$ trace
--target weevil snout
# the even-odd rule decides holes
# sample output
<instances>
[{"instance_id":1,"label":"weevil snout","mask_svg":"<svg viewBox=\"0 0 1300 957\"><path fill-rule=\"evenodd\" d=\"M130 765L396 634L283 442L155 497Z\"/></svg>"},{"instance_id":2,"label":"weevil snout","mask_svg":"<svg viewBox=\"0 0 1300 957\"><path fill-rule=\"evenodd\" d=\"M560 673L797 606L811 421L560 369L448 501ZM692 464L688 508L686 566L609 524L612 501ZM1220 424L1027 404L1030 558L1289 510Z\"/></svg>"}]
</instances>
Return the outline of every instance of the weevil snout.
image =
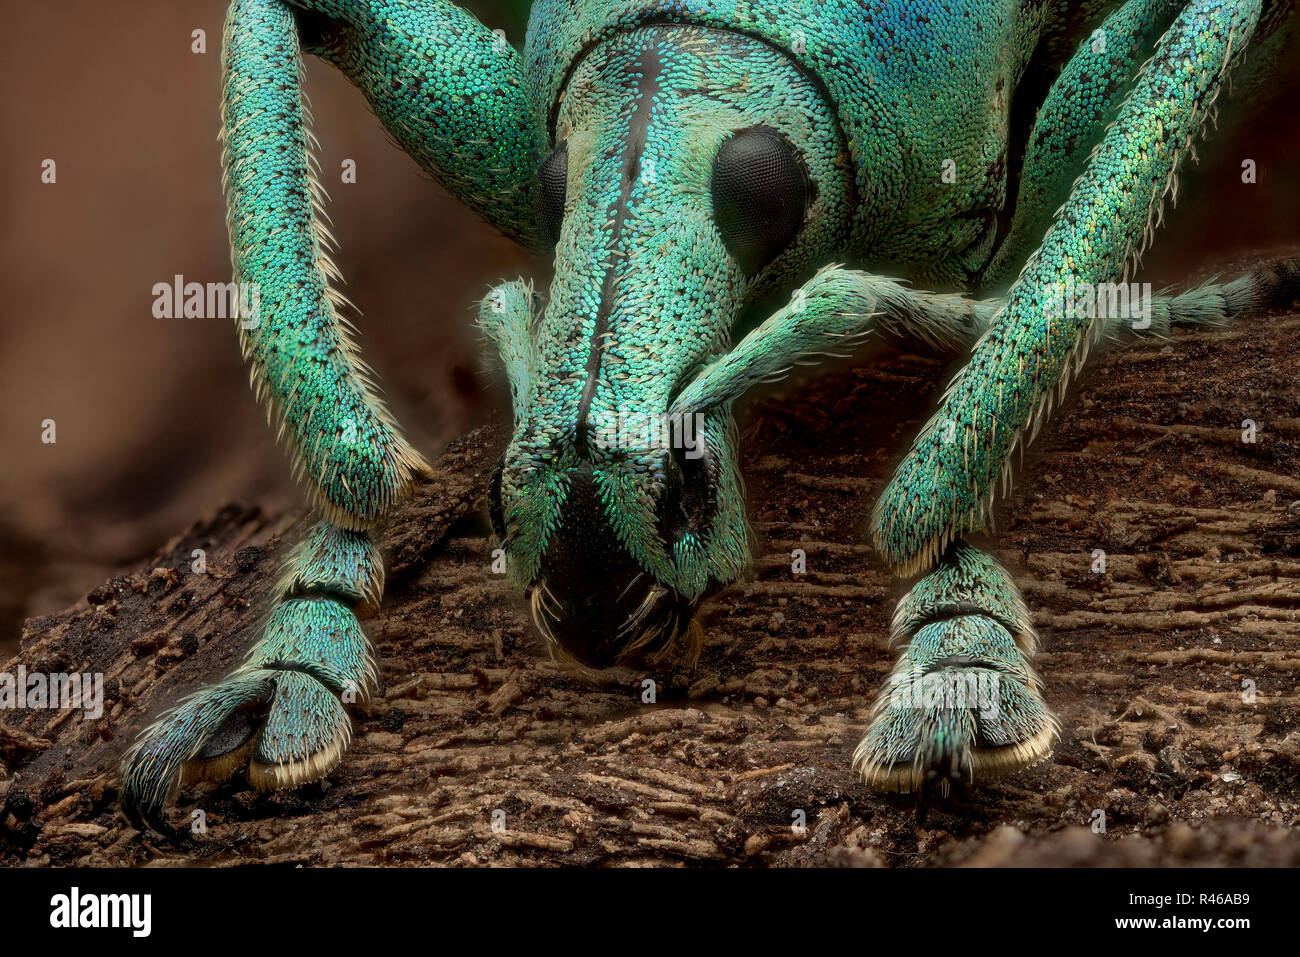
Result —
<instances>
[{"instance_id":1,"label":"weevil snout","mask_svg":"<svg viewBox=\"0 0 1300 957\"><path fill-rule=\"evenodd\" d=\"M843 233L851 173L839 161L842 149L832 110L811 81L780 52L727 31L651 27L619 35L596 47L573 72L555 116L551 151L540 161L534 195L539 234L553 251L554 277L544 298L517 282L494 291L481 315L509 376L516 430L491 486L490 505L512 583L528 593L534 622L555 648L589 667L602 667L667 650L691 628L695 610L707 592L738 577L750 558L732 405L710 385L697 405L682 401L683 392L710 369L709 384L731 381L714 367L731 350L733 333L745 304L806 274ZM742 79L758 61L763 84Z\"/></svg>"},{"instance_id":2,"label":"weevil snout","mask_svg":"<svg viewBox=\"0 0 1300 957\"><path fill-rule=\"evenodd\" d=\"M560 515L560 523L541 561L541 575L529 588L530 605L536 626L564 653L587 667L604 668L634 656L651 656L668 648L692 620L699 600L686 597L645 570L622 542L602 502L595 470L588 462L568 473L569 491ZM663 526L682 527L685 520L680 478L676 478L674 493L664 495L659 520Z\"/></svg>"}]
</instances>

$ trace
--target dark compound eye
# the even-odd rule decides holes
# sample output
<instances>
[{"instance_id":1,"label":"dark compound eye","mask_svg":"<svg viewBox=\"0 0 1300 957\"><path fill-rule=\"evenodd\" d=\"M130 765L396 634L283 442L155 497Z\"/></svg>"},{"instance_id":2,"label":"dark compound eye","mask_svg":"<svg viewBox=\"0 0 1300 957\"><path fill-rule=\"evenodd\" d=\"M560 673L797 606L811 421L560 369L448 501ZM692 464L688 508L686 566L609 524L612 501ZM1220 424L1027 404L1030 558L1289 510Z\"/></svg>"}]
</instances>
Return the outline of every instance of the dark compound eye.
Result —
<instances>
[{"instance_id":1,"label":"dark compound eye","mask_svg":"<svg viewBox=\"0 0 1300 957\"><path fill-rule=\"evenodd\" d=\"M806 171L793 146L774 130L764 127L755 127L737 132L723 143L714 160L711 184L715 222L728 249L746 271L752 274L774 259L791 242L804 220L811 188Z\"/></svg>"},{"instance_id":2,"label":"dark compound eye","mask_svg":"<svg viewBox=\"0 0 1300 957\"><path fill-rule=\"evenodd\" d=\"M567 144L562 143L546 158L540 169L536 197L536 215L539 235L548 246L554 246L558 241L563 220L567 188Z\"/></svg>"}]
</instances>

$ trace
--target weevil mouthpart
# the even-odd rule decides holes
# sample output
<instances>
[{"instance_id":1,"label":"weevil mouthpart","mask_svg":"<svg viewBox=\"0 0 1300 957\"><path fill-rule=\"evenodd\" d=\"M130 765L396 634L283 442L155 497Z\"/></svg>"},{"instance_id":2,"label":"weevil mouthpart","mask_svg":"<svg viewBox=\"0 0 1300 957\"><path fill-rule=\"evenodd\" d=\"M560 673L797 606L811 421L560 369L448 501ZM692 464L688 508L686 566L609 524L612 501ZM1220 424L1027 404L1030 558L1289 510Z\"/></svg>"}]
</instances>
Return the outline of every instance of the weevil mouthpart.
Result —
<instances>
[{"instance_id":1,"label":"weevil mouthpart","mask_svg":"<svg viewBox=\"0 0 1300 957\"><path fill-rule=\"evenodd\" d=\"M548 580L539 579L528 589L527 597L532 618L539 633L547 643L553 656L584 668L598 670L635 661L659 661L678 648L684 650L691 661L697 656L703 631L694 620L697 602L684 599L675 591L638 572L622 587L612 586L601 594L616 593L618 597L611 601L590 593L565 598L557 597ZM682 638L690 639L683 647Z\"/></svg>"}]
</instances>

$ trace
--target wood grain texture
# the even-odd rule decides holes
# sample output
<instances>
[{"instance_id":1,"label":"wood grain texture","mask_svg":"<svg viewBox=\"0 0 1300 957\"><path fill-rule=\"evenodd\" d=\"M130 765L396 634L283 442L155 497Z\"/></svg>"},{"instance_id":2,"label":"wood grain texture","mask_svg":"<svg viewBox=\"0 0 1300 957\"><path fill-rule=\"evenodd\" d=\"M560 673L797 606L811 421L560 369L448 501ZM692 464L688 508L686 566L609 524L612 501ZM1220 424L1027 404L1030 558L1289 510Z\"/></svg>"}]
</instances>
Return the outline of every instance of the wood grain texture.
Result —
<instances>
[{"instance_id":1,"label":"wood grain texture","mask_svg":"<svg viewBox=\"0 0 1300 957\"><path fill-rule=\"evenodd\" d=\"M1038 665L1064 734L1050 762L946 801L875 795L853 780L848 764L891 656L885 646L888 617L901 590L866 544L865 515L894 462L932 407L949 368L941 361L886 349L857 368L785 384L744 411L745 463L757 556L750 577L713 597L702 610L707 639L698 665L582 676L550 661L518 602L491 571L482 497L504 433L489 425L457 441L438 463L435 477L390 524L383 541L391 578L382 610L365 624L383 668L384 690L356 722L352 752L323 785L259 796L236 784L185 789L173 814L177 824L202 807L209 831L185 844L160 843L131 829L117 812L117 760L138 730L169 703L231 669L251 639L270 582L302 518L231 504L177 537L136 573L107 582L65 613L27 621L19 656L0 670L103 671L110 698L103 722L66 712L0 711L0 860L7 864L370 864L567 865L1300 864L1300 341L1300 315L1276 315L1217 331L1112 349L1095 362L1001 504L994 550L1016 573L1043 637ZM209 574L190 574L193 548L207 550ZM791 575L792 549L806 551L808 574ZM640 701L645 678L656 680L657 703ZM1243 419L1256 421L1257 442L1241 442ZM1088 830L1095 810L1105 812L1106 834ZM1094 549L1106 552L1106 573L1092 572ZM1242 681L1255 682L1255 703L1243 702ZM492 811L505 812L505 831L492 830ZM801 809L807 830L790 827Z\"/></svg>"}]
</instances>

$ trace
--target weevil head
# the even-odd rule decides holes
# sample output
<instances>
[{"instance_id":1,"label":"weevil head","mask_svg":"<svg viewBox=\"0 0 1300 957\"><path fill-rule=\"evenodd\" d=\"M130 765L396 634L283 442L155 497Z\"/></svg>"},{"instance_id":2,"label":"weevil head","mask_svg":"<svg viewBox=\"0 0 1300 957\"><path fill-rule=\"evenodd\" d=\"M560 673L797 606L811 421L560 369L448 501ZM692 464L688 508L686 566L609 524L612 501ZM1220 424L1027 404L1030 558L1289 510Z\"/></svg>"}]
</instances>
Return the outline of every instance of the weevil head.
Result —
<instances>
[{"instance_id":1,"label":"weevil head","mask_svg":"<svg viewBox=\"0 0 1300 957\"><path fill-rule=\"evenodd\" d=\"M535 622L569 656L592 668L663 650L684 633L705 593L737 578L748 560L745 506L730 402L703 408L676 408L673 401L698 372L728 352L740 312L755 299L801 280L838 248L847 226L851 185L839 126L817 85L784 54L759 41L726 31L679 26L642 28L612 36L589 50L573 69L554 117L553 149L537 174L537 221L554 251L554 278L542 309L504 308L494 337L503 355L515 397L515 431L492 480L490 507L512 581L529 593Z\"/></svg>"}]
</instances>

